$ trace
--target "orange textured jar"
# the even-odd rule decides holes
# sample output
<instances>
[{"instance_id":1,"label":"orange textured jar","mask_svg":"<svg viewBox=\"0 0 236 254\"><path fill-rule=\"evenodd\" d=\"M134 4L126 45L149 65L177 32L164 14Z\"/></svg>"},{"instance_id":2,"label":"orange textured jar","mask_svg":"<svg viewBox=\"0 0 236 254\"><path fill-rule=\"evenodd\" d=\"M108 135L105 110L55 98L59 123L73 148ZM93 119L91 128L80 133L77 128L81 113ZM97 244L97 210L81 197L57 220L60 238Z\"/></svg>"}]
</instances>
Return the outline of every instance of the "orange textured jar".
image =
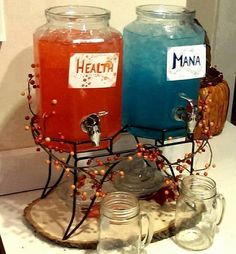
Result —
<instances>
[{"instance_id":1,"label":"orange textured jar","mask_svg":"<svg viewBox=\"0 0 236 254\"><path fill-rule=\"evenodd\" d=\"M63 140L71 142L84 143L78 146L78 151L83 150L104 148L109 144L105 139L113 135L121 129L121 81L122 49L122 37L120 33L109 26L110 12L105 9L88 6L60 6L50 8L46 10L47 23L36 30L34 37L34 45L36 82L39 87L38 98L38 123L42 132L43 138L48 137L52 140ZM68 144L49 142L52 147L59 146L68 151Z\"/></svg>"}]
</instances>

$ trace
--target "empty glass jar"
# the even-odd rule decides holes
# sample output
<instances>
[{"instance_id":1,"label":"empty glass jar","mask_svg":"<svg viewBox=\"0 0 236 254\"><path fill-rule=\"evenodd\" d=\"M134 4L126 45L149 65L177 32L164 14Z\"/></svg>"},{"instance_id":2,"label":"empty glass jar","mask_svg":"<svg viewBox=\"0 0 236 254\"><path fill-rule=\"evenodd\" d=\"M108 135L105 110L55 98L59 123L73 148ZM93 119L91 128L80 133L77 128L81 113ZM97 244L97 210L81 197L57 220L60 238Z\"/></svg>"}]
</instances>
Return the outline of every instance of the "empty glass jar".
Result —
<instances>
[{"instance_id":1,"label":"empty glass jar","mask_svg":"<svg viewBox=\"0 0 236 254\"><path fill-rule=\"evenodd\" d=\"M124 253L129 254L140 254L142 249L151 241L152 237L152 233L150 229L150 222L149 217L145 214L140 214L140 210L139 203L137 199L133 194L126 192L113 192L108 194L103 200L101 206L101 213L99 231L99 240L97 250L99 254L113 254L111 253L122 254ZM143 240L142 239L143 236L145 236Z\"/></svg>"},{"instance_id":2,"label":"empty glass jar","mask_svg":"<svg viewBox=\"0 0 236 254\"><path fill-rule=\"evenodd\" d=\"M212 179L208 177L195 175L191 175L184 178L181 184L180 195L177 201L175 225L177 234L172 238L176 243L182 247L192 250L201 250L206 249L212 245L217 226L219 225L222 219L224 208L224 198L221 194L217 194L216 187L216 183Z\"/></svg>"}]
</instances>

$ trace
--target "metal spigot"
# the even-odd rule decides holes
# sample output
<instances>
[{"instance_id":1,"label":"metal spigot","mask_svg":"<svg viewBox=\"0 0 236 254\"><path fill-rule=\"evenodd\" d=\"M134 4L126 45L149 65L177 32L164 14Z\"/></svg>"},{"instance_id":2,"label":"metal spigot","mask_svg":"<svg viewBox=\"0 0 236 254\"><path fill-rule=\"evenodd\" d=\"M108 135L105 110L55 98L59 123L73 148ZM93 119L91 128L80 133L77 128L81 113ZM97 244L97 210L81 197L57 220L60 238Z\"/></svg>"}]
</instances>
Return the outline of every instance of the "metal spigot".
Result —
<instances>
[{"instance_id":1,"label":"metal spigot","mask_svg":"<svg viewBox=\"0 0 236 254\"><path fill-rule=\"evenodd\" d=\"M181 98L187 101L187 106L185 107L181 107L177 108L174 114L175 115L175 119L179 121L185 121L187 125L188 131L191 135L193 133L196 125L199 119L200 115L199 116L198 106L195 104L194 103L192 99L187 97L187 95L183 93L181 93L179 94L180 98Z\"/></svg>"},{"instance_id":2,"label":"metal spigot","mask_svg":"<svg viewBox=\"0 0 236 254\"><path fill-rule=\"evenodd\" d=\"M86 117L85 118L81 123L81 127L83 131L87 133L90 138L91 141L94 146L99 146L100 144L100 138L101 134L100 127L100 117L108 114L108 112L102 111L100 112L91 114Z\"/></svg>"}]
</instances>

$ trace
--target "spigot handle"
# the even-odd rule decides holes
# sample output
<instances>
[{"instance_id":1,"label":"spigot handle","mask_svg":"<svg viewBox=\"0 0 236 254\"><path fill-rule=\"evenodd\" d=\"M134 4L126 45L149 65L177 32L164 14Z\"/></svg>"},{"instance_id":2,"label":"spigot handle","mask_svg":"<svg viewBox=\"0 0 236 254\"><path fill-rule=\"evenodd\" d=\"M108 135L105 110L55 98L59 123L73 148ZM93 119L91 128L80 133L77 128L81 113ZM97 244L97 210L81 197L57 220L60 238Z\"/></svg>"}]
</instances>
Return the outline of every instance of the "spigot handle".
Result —
<instances>
[{"instance_id":1,"label":"spigot handle","mask_svg":"<svg viewBox=\"0 0 236 254\"><path fill-rule=\"evenodd\" d=\"M105 111L102 111L98 112L98 114L99 118L100 117L104 116L108 114L109 113Z\"/></svg>"},{"instance_id":2,"label":"spigot handle","mask_svg":"<svg viewBox=\"0 0 236 254\"><path fill-rule=\"evenodd\" d=\"M188 97L187 96L185 93L181 93L179 94L180 98L181 98L187 101L192 110L194 110L195 106L192 99Z\"/></svg>"}]
</instances>

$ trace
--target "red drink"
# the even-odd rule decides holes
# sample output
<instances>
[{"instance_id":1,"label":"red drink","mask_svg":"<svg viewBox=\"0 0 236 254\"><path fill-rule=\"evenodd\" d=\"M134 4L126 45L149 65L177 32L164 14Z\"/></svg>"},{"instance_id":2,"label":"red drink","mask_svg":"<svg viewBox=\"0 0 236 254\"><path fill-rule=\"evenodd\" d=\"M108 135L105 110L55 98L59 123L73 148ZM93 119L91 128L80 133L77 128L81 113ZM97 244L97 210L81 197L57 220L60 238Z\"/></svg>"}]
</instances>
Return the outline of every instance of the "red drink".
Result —
<instances>
[{"instance_id":1,"label":"red drink","mask_svg":"<svg viewBox=\"0 0 236 254\"><path fill-rule=\"evenodd\" d=\"M86 141L89 143L77 146L79 150L90 149L94 148L91 143L88 134L83 131L81 124L85 118L94 113L107 112L100 120L101 139L111 137L121 129L121 82L122 60L122 36L116 31L110 28L106 30L90 30L86 31L75 29L58 29L52 30L39 29L34 36L35 57L36 69L38 76L36 81L39 86L39 92L38 109L39 123L44 137L49 137L52 139L63 139L67 141L76 141L81 142ZM108 141L102 141L98 148L103 148L108 145ZM67 145L63 145L63 149L67 149Z\"/></svg>"}]
</instances>

